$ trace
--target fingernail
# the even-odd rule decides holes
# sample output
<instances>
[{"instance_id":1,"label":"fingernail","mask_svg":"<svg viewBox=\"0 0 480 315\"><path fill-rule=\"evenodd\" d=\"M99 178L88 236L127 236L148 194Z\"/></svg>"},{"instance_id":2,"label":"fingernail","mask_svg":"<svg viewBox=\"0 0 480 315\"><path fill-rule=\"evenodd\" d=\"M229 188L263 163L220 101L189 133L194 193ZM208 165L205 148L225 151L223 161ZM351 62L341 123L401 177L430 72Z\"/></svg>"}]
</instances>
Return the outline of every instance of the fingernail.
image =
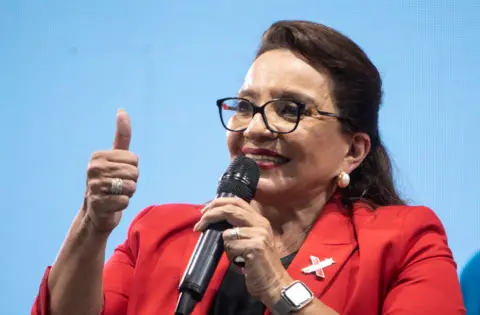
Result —
<instances>
[{"instance_id":1,"label":"fingernail","mask_svg":"<svg viewBox=\"0 0 480 315\"><path fill-rule=\"evenodd\" d=\"M193 230L196 231L200 230L199 229L200 223L199 221L198 223L196 223Z\"/></svg>"},{"instance_id":2,"label":"fingernail","mask_svg":"<svg viewBox=\"0 0 480 315\"><path fill-rule=\"evenodd\" d=\"M201 212L202 214L206 211L208 206L207 206L203 208L202 207Z\"/></svg>"}]
</instances>

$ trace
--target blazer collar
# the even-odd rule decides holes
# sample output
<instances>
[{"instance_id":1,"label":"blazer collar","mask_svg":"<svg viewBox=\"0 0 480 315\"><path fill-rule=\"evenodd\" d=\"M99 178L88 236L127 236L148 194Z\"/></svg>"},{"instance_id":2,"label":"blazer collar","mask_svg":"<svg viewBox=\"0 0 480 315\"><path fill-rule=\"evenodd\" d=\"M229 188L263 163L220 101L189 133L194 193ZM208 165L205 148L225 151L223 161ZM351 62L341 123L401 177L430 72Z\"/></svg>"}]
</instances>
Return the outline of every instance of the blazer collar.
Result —
<instances>
[{"instance_id":1,"label":"blazer collar","mask_svg":"<svg viewBox=\"0 0 480 315\"><path fill-rule=\"evenodd\" d=\"M334 197L327 204L319 216L296 256L287 270L292 278L304 282L314 294L317 297L321 297L336 278L337 273L341 272L343 267L356 250L358 245L354 233L352 218L344 207L339 199ZM335 263L323 269L325 277L322 279L316 276L315 273L305 274L301 270L311 264L311 256L315 256L321 260L332 258Z\"/></svg>"},{"instance_id":2,"label":"blazer collar","mask_svg":"<svg viewBox=\"0 0 480 315\"><path fill-rule=\"evenodd\" d=\"M338 196L333 196L323 209L294 259L287 270L289 274L293 279L302 281L313 293L315 297L320 298L326 293L328 289L334 282L338 273L339 273L358 248L357 240L354 234L353 219L341 202ZM315 273L304 274L301 270L311 264L311 256L317 257L321 261L325 259L332 258L335 263L323 269L324 278L317 277ZM267 310L264 315L271 315L271 311Z\"/></svg>"}]
</instances>

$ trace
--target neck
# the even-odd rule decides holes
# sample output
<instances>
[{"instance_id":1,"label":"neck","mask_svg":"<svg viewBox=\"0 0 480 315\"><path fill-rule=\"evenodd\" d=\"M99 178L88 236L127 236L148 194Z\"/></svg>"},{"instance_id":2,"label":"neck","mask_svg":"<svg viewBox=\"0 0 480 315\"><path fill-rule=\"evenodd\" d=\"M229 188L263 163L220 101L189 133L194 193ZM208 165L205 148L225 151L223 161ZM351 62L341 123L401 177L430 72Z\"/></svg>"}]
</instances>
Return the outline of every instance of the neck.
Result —
<instances>
[{"instance_id":1,"label":"neck","mask_svg":"<svg viewBox=\"0 0 480 315\"><path fill-rule=\"evenodd\" d=\"M260 214L269 220L274 234L275 241L275 245L279 253L286 255L298 250L321 211L332 194L324 191L311 191L311 196L302 196L303 198L296 198L286 202L284 198L281 200L271 197L261 197L255 200L251 203L254 208L258 210ZM275 200L278 202L271 202Z\"/></svg>"}]
</instances>

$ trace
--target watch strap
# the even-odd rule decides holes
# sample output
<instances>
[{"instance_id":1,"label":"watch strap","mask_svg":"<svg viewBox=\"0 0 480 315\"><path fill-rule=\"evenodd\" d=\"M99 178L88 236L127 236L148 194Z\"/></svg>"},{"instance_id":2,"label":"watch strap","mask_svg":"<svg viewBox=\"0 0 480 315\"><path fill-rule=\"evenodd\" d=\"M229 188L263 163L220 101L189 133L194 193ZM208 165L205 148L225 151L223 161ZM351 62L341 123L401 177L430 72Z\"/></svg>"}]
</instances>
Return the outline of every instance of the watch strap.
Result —
<instances>
[{"instance_id":1,"label":"watch strap","mask_svg":"<svg viewBox=\"0 0 480 315\"><path fill-rule=\"evenodd\" d=\"M282 293L280 298L271 308L271 312L275 315L288 315L292 313L292 310L290 304L285 298Z\"/></svg>"},{"instance_id":2,"label":"watch strap","mask_svg":"<svg viewBox=\"0 0 480 315\"><path fill-rule=\"evenodd\" d=\"M314 298L313 292L302 282L297 280L292 283L281 291L280 299L271 307L271 310L274 315L288 315L293 313L301 309L311 302ZM310 298L306 300L300 305L297 306L292 304L292 303L286 295L286 292L296 284L301 284L304 288L304 289L308 291Z\"/></svg>"}]
</instances>

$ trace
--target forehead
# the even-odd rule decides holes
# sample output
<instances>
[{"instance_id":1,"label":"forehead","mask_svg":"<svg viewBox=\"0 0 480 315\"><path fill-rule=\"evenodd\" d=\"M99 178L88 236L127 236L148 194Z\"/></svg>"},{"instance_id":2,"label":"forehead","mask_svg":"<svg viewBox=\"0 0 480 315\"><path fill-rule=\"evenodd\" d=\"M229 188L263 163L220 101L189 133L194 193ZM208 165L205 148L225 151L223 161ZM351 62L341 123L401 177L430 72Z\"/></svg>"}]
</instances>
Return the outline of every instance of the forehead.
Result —
<instances>
[{"instance_id":1,"label":"forehead","mask_svg":"<svg viewBox=\"0 0 480 315\"><path fill-rule=\"evenodd\" d=\"M246 75L241 89L239 94L251 94L263 99L276 97L286 91L303 94L319 103L323 103L329 96L329 90L328 77L320 72L309 64L304 60L289 50L280 49L266 52L258 57L251 66Z\"/></svg>"}]
</instances>

